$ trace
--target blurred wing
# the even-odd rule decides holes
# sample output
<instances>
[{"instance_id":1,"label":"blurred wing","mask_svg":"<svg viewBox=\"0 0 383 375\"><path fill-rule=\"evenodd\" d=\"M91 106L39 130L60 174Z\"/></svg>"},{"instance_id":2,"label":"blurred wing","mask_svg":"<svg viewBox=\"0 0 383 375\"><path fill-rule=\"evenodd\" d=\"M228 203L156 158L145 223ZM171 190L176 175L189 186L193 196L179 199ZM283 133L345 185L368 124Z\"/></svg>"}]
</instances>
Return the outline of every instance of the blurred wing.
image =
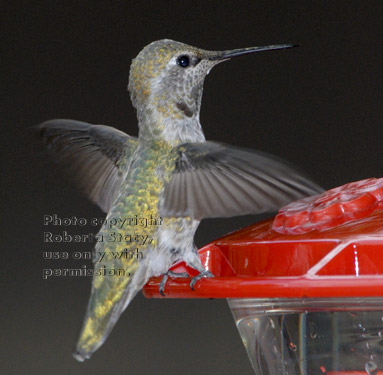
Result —
<instances>
[{"instance_id":1,"label":"blurred wing","mask_svg":"<svg viewBox=\"0 0 383 375\"><path fill-rule=\"evenodd\" d=\"M114 128L102 125L94 125L83 122L71 120L58 119L45 122L37 126L45 145L56 161L66 166L69 173L84 193L104 211L108 212L110 207L114 200L122 181L123 173L126 169L129 158L137 147L138 140Z\"/></svg>"},{"instance_id":2,"label":"blurred wing","mask_svg":"<svg viewBox=\"0 0 383 375\"><path fill-rule=\"evenodd\" d=\"M175 168L170 180L165 187L164 198L164 203L160 210L160 214L165 217L178 216L191 216L196 219L235 216L273 211L290 202L299 198L319 193L323 190L293 166L273 156L249 150L212 142L190 143L179 146L172 151L172 162L175 163Z\"/></svg>"}]
</instances>

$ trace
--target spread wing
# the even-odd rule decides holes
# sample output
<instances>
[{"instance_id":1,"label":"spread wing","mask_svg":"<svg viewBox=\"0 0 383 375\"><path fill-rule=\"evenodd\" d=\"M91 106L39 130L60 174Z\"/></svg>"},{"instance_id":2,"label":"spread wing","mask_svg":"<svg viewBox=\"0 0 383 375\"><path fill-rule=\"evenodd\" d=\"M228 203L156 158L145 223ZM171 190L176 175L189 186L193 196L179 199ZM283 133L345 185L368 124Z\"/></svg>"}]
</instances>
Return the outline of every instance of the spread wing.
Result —
<instances>
[{"instance_id":1,"label":"spread wing","mask_svg":"<svg viewBox=\"0 0 383 375\"><path fill-rule=\"evenodd\" d=\"M169 181L165 187L163 204L160 208L160 214L165 217L174 216L191 216L196 219L235 216L273 211L290 202L299 198L319 193L322 189L292 165L273 156L262 153L213 142L183 144L172 150L171 163L175 163L175 169Z\"/></svg>"},{"instance_id":2,"label":"spread wing","mask_svg":"<svg viewBox=\"0 0 383 375\"><path fill-rule=\"evenodd\" d=\"M138 140L112 127L101 125L94 125L79 121L60 119L55 119L43 123L37 126L44 143L48 150L57 162L64 165L73 179L79 186L83 192L105 212L108 212L110 207L114 200L120 186L127 163L137 146Z\"/></svg>"}]
</instances>

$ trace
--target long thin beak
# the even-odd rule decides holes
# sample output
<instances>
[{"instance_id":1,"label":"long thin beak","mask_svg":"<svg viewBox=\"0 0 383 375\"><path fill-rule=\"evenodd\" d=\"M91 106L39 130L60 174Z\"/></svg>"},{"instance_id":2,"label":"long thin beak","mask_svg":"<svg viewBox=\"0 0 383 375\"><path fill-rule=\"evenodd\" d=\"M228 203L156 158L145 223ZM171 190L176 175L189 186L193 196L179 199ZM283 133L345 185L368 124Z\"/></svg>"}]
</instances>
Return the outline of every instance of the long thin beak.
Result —
<instances>
[{"instance_id":1,"label":"long thin beak","mask_svg":"<svg viewBox=\"0 0 383 375\"><path fill-rule=\"evenodd\" d=\"M222 51L217 52L209 56L209 60L223 60L242 55L249 54L257 52L272 50L286 49L289 48L297 47L297 45L287 44L282 44L280 45L274 45L258 47L253 47L238 49Z\"/></svg>"}]
</instances>

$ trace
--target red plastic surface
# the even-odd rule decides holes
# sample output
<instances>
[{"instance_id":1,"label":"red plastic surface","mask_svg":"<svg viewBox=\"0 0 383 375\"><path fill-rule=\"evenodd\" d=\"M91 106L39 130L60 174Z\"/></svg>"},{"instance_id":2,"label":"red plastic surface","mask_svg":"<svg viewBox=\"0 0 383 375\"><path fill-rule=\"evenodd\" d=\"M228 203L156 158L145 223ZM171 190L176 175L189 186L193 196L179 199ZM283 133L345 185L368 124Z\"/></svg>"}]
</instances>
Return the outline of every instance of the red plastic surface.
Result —
<instances>
[{"instance_id":1,"label":"red plastic surface","mask_svg":"<svg viewBox=\"0 0 383 375\"><path fill-rule=\"evenodd\" d=\"M382 209L383 197L383 179L370 178L370 179L349 183L339 187L330 190L322 194L310 197L291 203L280 210L273 223L273 229L279 233L294 234L306 233L315 229L320 230L331 228L350 221L360 219L367 216L377 209Z\"/></svg>"},{"instance_id":2,"label":"red plastic surface","mask_svg":"<svg viewBox=\"0 0 383 375\"><path fill-rule=\"evenodd\" d=\"M165 295L169 298L265 298L368 297L383 297L383 211L375 208L380 205L376 203L373 210L369 205L369 213L363 212L364 216L347 222L337 221L338 225L326 230L315 229L302 234L288 234L275 231L272 218L223 237L202 248L199 252L203 265L214 274L215 278L201 279L195 286L195 292L190 289L190 279L169 279L165 289ZM360 186L362 191L353 191L352 200L341 199L342 204L353 201L352 205L360 208L367 194L376 197L383 196L379 189L371 189L372 178L365 184L360 182L347 185L353 187ZM159 293L159 283L162 278L152 278L143 289L146 297L162 297ZM187 267L183 261L174 265L171 269L176 272L186 272L191 276L196 276L196 271ZM344 191L344 186L330 191L322 197L330 197ZM329 203L323 203L323 209L339 204L338 198ZM383 179L375 180L383 187Z\"/></svg>"}]
</instances>

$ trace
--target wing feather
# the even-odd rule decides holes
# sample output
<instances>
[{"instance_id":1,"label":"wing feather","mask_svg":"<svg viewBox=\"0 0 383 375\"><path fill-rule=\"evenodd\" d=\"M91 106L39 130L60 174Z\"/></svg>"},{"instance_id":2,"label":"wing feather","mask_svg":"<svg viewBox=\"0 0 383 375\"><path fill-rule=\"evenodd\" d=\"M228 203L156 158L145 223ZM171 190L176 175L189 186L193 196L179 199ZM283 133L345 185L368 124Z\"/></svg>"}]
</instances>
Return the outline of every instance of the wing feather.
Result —
<instances>
[{"instance_id":1,"label":"wing feather","mask_svg":"<svg viewBox=\"0 0 383 375\"><path fill-rule=\"evenodd\" d=\"M54 158L56 162L65 166L69 174L84 193L104 211L108 212L116 196L126 170L128 161L138 145L138 140L114 128L103 125L94 125L79 121L60 119L45 122L37 126L39 132L48 151Z\"/></svg>"},{"instance_id":2,"label":"wing feather","mask_svg":"<svg viewBox=\"0 0 383 375\"><path fill-rule=\"evenodd\" d=\"M263 153L212 142L182 144L174 149L170 158L175 164L175 169L169 181L165 187L164 202L160 210L161 215L166 217L173 216L191 216L196 219L219 217L226 217L249 214L256 214L275 210L292 201L302 197L319 193L322 189L294 166L278 158Z\"/></svg>"}]
</instances>

